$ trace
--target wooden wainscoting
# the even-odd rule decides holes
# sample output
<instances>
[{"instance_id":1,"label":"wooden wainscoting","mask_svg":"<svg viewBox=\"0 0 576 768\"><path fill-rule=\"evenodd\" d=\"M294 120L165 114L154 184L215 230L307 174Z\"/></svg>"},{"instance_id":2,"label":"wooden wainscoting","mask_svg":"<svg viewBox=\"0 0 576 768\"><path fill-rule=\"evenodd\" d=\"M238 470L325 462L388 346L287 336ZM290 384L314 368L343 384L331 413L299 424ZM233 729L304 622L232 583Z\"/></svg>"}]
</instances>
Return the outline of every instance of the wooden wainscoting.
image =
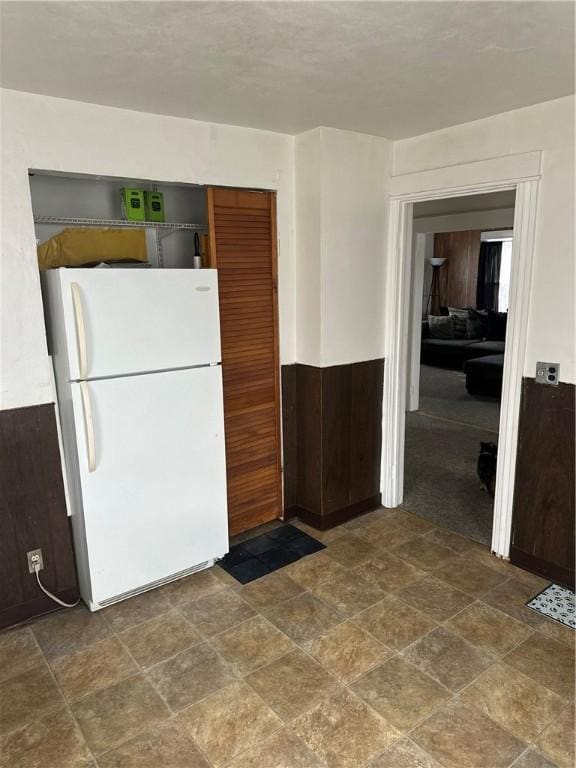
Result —
<instances>
[{"instance_id":1,"label":"wooden wainscoting","mask_svg":"<svg viewBox=\"0 0 576 768\"><path fill-rule=\"evenodd\" d=\"M298 466L298 436L297 413L297 368L296 364L282 365L281 372L282 409L283 465L283 479L284 509L290 508L296 504L297 496Z\"/></svg>"},{"instance_id":2,"label":"wooden wainscoting","mask_svg":"<svg viewBox=\"0 0 576 768\"><path fill-rule=\"evenodd\" d=\"M523 382L514 499L511 562L552 580L574 587L575 527L575 385L559 383L558 387L537 384L533 379L524 378Z\"/></svg>"},{"instance_id":3,"label":"wooden wainscoting","mask_svg":"<svg viewBox=\"0 0 576 768\"><path fill-rule=\"evenodd\" d=\"M330 528L380 504L380 465L381 461L383 380L384 361L381 359L323 368L299 364L283 368L284 396L290 404L284 408L284 448L285 478L291 481L285 484L286 514L296 514L318 529Z\"/></svg>"},{"instance_id":4,"label":"wooden wainscoting","mask_svg":"<svg viewBox=\"0 0 576 768\"><path fill-rule=\"evenodd\" d=\"M42 548L44 567L42 578L45 586L66 602L77 598L77 585L71 535L66 509L54 404L45 404L36 406L0 411L0 628L58 608L54 602L42 594L33 575L28 572L26 553L33 549Z\"/></svg>"}]
</instances>

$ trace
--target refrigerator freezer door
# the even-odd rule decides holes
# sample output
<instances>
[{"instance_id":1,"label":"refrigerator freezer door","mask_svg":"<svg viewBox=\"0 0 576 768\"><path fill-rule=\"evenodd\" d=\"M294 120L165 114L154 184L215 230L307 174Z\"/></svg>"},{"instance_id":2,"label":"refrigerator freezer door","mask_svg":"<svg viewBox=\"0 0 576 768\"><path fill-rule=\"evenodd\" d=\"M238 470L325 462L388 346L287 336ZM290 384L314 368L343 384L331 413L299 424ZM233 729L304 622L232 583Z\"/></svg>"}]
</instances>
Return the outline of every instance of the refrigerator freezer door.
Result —
<instances>
[{"instance_id":1,"label":"refrigerator freezer door","mask_svg":"<svg viewBox=\"0 0 576 768\"><path fill-rule=\"evenodd\" d=\"M57 276L48 275L50 280L58 279L64 329L54 329L56 333L65 335L69 380L101 378L188 367L220 361L220 336L217 279L217 271L183 269L165 270L143 269L139 270L101 269L60 269Z\"/></svg>"},{"instance_id":2,"label":"refrigerator freezer door","mask_svg":"<svg viewBox=\"0 0 576 768\"><path fill-rule=\"evenodd\" d=\"M225 455L221 371L219 366L71 384L82 503L82 521L72 519L74 524L83 524L91 594L88 598L92 607L222 555L228 551Z\"/></svg>"}]
</instances>

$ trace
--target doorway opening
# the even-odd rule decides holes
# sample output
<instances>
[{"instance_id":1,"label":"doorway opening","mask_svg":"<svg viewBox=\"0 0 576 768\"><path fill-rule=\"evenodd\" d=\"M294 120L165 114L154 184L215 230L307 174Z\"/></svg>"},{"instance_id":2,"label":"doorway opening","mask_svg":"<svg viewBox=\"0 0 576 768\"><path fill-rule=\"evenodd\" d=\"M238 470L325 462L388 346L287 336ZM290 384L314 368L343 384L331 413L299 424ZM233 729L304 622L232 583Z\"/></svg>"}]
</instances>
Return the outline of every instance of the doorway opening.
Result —
<instances>
[{"instance_id":1,"label":"doorway opening","mask_svg":"<svg viewBox=\"0 0 576 768\"><path fill-rule=\"evenodd\" d=\"M413 207L413 234L405 437L403 506L440 526L487 545L491 543L501 395L506 346L514 214L515 190L416 203Z\"/></svg>"},{"instance_id":2,"label":"doorway opening","mask_svg":"<svg viewBox=\"0 0 576 768\"><path fill-rule=\"evenodd\" d=\"M507 345L502 380L502 403L499 422L498 455L494 499L494 508L491 549L494 554L505 558L509 557L512 528L512 514L522 378L525 360L531 276L534 251L540 164L540 155L533 153L528 155L415 173L393 179L389 213L388 258L386 293L385 332L385 364L382 429L383 437L381 485L384 507L396 507L403 503L404 479L404 454L412 265L412 234L413 205L420 202L515 190L514 233L511 258L510 297L506 335ZM450 178L460 182L458 186L448 184Z\"/></svg>"}]
</instances>

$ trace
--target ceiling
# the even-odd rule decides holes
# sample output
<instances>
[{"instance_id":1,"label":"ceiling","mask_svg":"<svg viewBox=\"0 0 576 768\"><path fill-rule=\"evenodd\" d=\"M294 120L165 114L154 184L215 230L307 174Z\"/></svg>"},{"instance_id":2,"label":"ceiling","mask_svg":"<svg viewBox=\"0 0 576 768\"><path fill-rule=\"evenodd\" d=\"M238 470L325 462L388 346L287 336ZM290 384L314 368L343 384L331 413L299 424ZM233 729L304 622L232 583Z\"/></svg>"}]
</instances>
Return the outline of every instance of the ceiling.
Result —
<instances>
[{"instance_id":1,"label":"ceiling","mask_svg":"<svg viewBox=\"0 0 576 768\"><path fill-rule=\"evenodd\" d=\"M413 214L414 218L420 218L473 212L514 208L515 202L515 190L505 191L438 199L414 204Z\"/></svg>"},{"instance_id":2,"label":"ceiling","mask_svg":"<svg viewBox=\"0 0 576 768\"><path fill-rule=\"evenodd\" d=\"M488 2L482 1L430 2L217 2L74 2L2 2L2 86L14 89L142 111L252 127L295 134L320 125L397 138L410 136L567 95L574 91L574 4L570 2Z\"/></svg>"}]
</instances>

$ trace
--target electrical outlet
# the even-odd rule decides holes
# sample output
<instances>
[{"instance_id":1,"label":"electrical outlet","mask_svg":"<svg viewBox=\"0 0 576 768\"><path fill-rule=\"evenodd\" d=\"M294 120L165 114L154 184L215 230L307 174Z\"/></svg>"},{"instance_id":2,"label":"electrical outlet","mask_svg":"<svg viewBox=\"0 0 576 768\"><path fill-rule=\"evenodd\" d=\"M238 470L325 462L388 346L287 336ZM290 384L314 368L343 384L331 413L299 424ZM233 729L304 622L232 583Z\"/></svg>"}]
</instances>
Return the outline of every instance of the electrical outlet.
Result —
<instances>
[{"instance_id":1,"label":"electrical outlet","mask_svg":"<svg viewBox=\"0 0 576 768\"><path fill-rule=\"evenodd\" d=\"M37 570L43 570L44 567L43 562L42 550L40 548L27 552L27 558L29 570L29 574L33 574L37 568Z\"/></svg>"},{"instance_id":2,"label":"electrical outlet","mask_svg":"<svg viewBox=\"0 0 576 768\"><path fill-rule=\"evenodd\" d=\"M558 386L559 382L559 364L555 363L537 362L536 367L536 375L535 379L537 383Z\"/></svg>"}]
</instances>

